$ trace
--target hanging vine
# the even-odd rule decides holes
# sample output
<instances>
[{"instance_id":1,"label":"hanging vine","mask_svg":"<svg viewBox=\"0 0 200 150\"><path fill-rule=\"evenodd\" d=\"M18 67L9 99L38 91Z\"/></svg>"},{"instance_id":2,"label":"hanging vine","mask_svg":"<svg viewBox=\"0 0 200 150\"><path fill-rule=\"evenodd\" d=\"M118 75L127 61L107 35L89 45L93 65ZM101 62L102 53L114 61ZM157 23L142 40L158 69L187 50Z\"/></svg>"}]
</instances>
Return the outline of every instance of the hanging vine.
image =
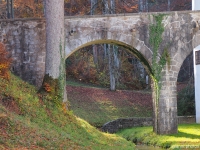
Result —
<instances>
[{"instance_id":1,"label":"hanging vine","mask_svg":"<svg viewBox=\"0 0 200 150\"><path fill-rule=\"evenodd\" d=\"M151 76L153 80L153 85L155 97L154 101L155 111L155 130L157 133L158 125L158 104L160 93L161 85L160 81L162 76L161 74L162 70L166 64L167 63L169 68L170 64L170 56L167 50L167 48L165 48L161 56L159 55L158 51L161 44L163 40L162 37L162 35L164 31L164 27L162 23L163 17L166 15L164 14L158 14L160 15L155 15L153 16L155 21L155 23L150 25L149 27L149 31L150 41L149 39L150 45L151 45L153 50L152 63L152 72Z\"/></svg>"},{"instance_id":2,"label":"hanging vine","mask_svg":"<svg viewBox=\"0 0 200 150\"><path fill-rule=\"evenodd\" d=\"M165 14L158 14L160 15L155 15L153 16L155 21L155 23L150 25L149 30L150 28L150 45L151 45L153 50L152 63L152 77L155 83L156 83L156 87L154 87L158 90L156 98L158 100L160 88L161 88L161 84L159 82L161 78L161 72L164 67L166 64L167 63L169 67L170 62L170 58L169 54L167 50L167 48L165 48L161 56L159 56L158 50L163 40L162 38L162 34L164 31L164 26L162 24L163 16L164 18Z\"/></svg>"}]
</instances>

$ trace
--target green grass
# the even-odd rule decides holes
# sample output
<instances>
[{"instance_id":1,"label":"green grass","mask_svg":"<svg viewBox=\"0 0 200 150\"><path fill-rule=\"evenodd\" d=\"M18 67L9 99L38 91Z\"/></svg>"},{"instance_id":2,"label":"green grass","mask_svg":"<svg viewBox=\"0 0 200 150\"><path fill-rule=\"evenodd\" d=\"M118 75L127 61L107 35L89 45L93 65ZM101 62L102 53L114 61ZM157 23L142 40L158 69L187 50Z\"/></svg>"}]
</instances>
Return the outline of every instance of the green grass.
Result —
<instances>
[{"instance_id":1,"label":"green grass","mask_svg":"<svg viewBox=\"0 0 200 150\"><path fill-rule=\"evenodd\" d=\"M105 87L98 85L90 83L87 83L87 84L80 81L81 82L76 81L72 79L67 79L66 84L72 86L85 87L98 88L105 88Z\"/></svg>"},{"instance_id":2,"label":"green grass","mask_svg":"<svg viewBox=\"0 0 200 150\"><path fill-rule=\"evenodd\" d=\"M74 83L67 86L68 99L70 103L71 107L70 108L76 116L80 117L87 121L91 124L97 127L103 126L102 125L106 122L120 118L139 117L148 117L152 116L152 107L151 94L147 93L132 91L118 90L114 92L107 89L82 86L76 86L76 82L71 82Z\"/></svg>"},{"instance_id":3,"label":"green grass","mask_svg":"<svg viewBox=\"0 0 200 150\"><path fill-rule=\"evenodd\" d=\"M70 149L77 150L83 149L90 150L96 150L100 149L109 150L119 150L123 149L130 150L134 149L134 144L117 135L104 133L101 132L83 120L74 116L72 112L68 111L64 111L63 107L56 107L52 100L47 100L39 95L37 93L35 87L28 84L17 77L11 75L10 83L0 78L0 145L0 149L59 149L66 150Z\"/></svg>"},{"instance_id":4,"label":"green grass","mask_svg":"<svg viewBox=\"0 0 200 150\"><path fill-rule=\"evenodd\" d=\"M118 132L117 135L119 135L125 138L130 141L134 142L135 143L141 143L149 145L158 146L164 148L177 149L175 150L182 149L190 148L193 149L200 149L200 124L183 124L178 126L178 132L177 134L163 135L156 135L153 131L152 127L136 127L129 129L125 129Z\"/></svg>"},{"instance_id":5,"label":"green grass","mask_svg":"<svg viewBox=\"0 0 200 150\"><path fill-rule=\"evenodd\" d=\"M113 101L104 101L97 103L99 102L84 102L84 104L73 101L70 100L71 109L75 115L86 120L92 125L96 127L100 127L107 122L121 118L125 118L136 117L144 116L144 113L139 113L141 112L136 110L144 110L144 107L134 106L136 107L131 106L127 106L128 104L127 105L122 107L122 106L119 105L117 106L111 102ZM152 114L150 114L145 115L148 116Z\"/></svg>"}]
</instances>

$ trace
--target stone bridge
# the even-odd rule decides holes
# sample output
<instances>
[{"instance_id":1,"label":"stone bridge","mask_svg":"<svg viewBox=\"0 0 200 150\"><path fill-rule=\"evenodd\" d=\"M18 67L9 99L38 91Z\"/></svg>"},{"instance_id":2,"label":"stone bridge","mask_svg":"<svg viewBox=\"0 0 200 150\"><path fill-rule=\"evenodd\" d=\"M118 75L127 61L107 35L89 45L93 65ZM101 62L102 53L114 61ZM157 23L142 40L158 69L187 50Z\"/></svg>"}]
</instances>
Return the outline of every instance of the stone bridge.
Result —
<instances>
[{"instance_id":1,"label":"stone bridge","mask_svg":"<svg viewBox=\"0 0 200 150\"><path fill-rule=\"evenodd\" d=\"M80 48L93 44L105 43L118 45L123 47L140 59L149 73L151 72L152 48L149 43L149 25L155 22L152 15L165 14L164 18L162 22L164 26L164 32L162 35L163 41L160 46L159 54L161 55L165 47L168 47L168 49L171 59L169 68L165 67L162 72L162 80L161 78L162 88L160 92L159 105L160 110L159 112L160 124L163 124L157 128L160 129L164 129L163 133L172 133L177 131L177 96L176 87L177 77L181 66L186 57L192 52L194 48L200 45L200 34L198 21L200 21L200 11L182 11L178 12L147 13L131 14L122 14L99 16L65 17L66 47L65 45L66 58ZM12 68L13 72L21 77L25 80L40 87L43 78L45 66L45 19L17 19L15 20L0 20L0 40L6 45L7 49L13 57L14 61Z\"/></svg>"}]
</instances>

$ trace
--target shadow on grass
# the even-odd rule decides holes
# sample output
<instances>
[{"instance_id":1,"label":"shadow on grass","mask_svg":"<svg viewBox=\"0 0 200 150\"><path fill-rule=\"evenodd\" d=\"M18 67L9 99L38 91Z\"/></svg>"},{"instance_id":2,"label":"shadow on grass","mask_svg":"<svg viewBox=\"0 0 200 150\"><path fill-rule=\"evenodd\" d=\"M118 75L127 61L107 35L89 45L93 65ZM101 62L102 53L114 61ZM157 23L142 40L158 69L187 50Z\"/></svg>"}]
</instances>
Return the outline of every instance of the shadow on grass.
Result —
<instances>
[{"instance_id":1,"label":"shadow on grass","mask_svg":"<svg viewBox=\"0 0 200 150\"><path fill-rule=\"evenodd\" d=\"M185 138L196 139L200 139L200 135L192 134L187 133L179 131L178 130L178 134L168 135L170 136L180 138L178 137L182 138L180 137Z\"/></svg>"}]
</instances>

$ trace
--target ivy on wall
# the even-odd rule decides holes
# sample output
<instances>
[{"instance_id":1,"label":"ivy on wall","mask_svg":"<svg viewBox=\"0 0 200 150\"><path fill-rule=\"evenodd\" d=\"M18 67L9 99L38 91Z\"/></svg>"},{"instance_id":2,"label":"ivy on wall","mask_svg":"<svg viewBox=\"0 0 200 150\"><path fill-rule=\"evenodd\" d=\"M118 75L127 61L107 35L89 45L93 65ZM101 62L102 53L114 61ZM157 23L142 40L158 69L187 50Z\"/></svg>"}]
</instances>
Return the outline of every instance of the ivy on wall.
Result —
<instances>
[{"instance_id":1,"label":"ivy on wall","mask_svg":"<svg viewBox=\"0 0 200 150\"><path fill-rule=\"evenodd\" d=\"M164 14L160 14L158 15L153 15L155 22L155 23L150 25L149 27L149 31L150 41L149 39L150 45L151 45L153 50L152 63L152 77L155 83L156 83L156 87L158 91L156 99L158 100L159 96L159 92L161 88L161 84L159 82L161 79L161 74L162 70L166 64L167 63L169 67L170 63L170 56L168 52L167 48L165 48L161 56L160 57L158 51L161 44L163 40L162 37L162 35L164 31L164 27L162 23L163 17L166 15Z\"/></svg>"},{"instance_id":2,"label":"ivy on wall","mask_svg":"<svg viewBox=\"0 0 200 150\"><path fill-rule=\"evenodd\" d=\"M164 31L164 27L162 23L163 17L166 15L164 14L160 14L158 15L153 15L153 19L155 20L155 23L151 24L149 27L149 34L150 38L149 41L153 51L152 62L152 72L151 77L153 81L154 95L153 104L154 102L154 120L154 131L157 132L158 132L158 114L159 110L158 109L158 105L160 93L161 86L162 86L160 81L162 76L161 72L166 64L167 63L169 68L170 64L170 56L167 50L167 48L165 48L161 56L160 56L158 51L163 40L162 37L162 35Z\"/></svg>"}]
</instances>

